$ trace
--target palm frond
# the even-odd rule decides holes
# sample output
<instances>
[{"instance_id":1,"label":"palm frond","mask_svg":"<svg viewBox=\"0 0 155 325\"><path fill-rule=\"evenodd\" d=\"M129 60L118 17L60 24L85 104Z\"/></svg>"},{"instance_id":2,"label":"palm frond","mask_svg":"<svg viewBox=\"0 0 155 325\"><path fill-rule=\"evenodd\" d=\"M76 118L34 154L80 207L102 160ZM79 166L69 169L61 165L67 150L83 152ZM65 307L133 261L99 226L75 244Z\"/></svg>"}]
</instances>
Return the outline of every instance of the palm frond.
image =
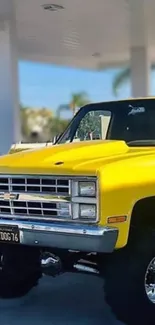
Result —
<instances>
[{"instance_id":1,"label":"palm frond","mask_svg":"<svg viewBox=\"0 0 155 325\"><path fill-rule=\"evenodd\" d=\"M155 63L153 63L151 67L152 70L155 70Z\"/></svg>"},{"instance_id":2,"label":"palm frond","mask_svg":"<svg viewBox=\"0 0 155 325\"><path fill-rule=\"evenodd\" d=\"M113 82L112 89L113 87L113 92L116 96L118 92L118 90L121 86L123 84L130 78L130 68L125 68L127 69L123 69L120 73L119 72L116 76Z\"/></svg>"},{"instance_id":3,"label":"palm frond","mask_svg":"<svg viewBox=\"0 0 155 325\"><path fill-rule=\"evenodd\" d=\"M122 71L118 73L114 79L112 87L114 95L117 95L119 89L124 83L130 79L131 71L129 67L128 68L121 70ZM151 66L151 69L152 71L155 70L155 64L154 62Z\"/></svg>"}]
</instances>

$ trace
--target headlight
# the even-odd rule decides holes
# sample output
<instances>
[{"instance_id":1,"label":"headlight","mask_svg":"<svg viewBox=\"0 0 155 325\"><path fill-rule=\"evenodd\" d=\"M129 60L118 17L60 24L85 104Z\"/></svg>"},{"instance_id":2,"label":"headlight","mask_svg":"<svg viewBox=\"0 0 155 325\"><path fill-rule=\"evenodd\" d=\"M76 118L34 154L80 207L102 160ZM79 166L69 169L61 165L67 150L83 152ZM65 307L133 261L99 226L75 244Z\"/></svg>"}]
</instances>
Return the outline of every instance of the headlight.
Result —
<instances>
[{"instance_id":1,"label":"headlight","mask_svg":"<svg viewBox=\"0 0 155 325\"><path fill-rule=\"evenodd\" d=\"M89 197L95 197L96 195L96 183L94 182L81 182L80 180L79 185L79 196L86 197L84 196Z\"/></svg>"},{"instance_id":2,"label":"headlight","mask_svg":"<svg viewBox=\"0 0 155 325\"><path fill-rule=\"evenodd\" d=\"M88 219L86 218L95 219L96 217L96 205L92 204L80 204L79 208L80 212L79 210L80 218L83 219Z\"/></svg>"}]
</instances>

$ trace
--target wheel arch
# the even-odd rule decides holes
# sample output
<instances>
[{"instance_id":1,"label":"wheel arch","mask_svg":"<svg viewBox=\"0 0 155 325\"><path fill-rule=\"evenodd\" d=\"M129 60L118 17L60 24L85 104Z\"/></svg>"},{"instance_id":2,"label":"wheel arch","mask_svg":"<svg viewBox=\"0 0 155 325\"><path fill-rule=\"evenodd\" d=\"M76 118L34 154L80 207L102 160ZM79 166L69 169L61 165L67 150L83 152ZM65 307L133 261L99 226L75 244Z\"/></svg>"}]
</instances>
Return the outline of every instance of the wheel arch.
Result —
<instances>
[{"instance_id":1,"label":"wheel arch","mask_svg":"<svg viewBox=\"0 0 155 325\"><path fill-rule=\"evenodd\" d=\"M139 200L134 204L131 215L131 220L130 225L133 226L137 226L141 225L145 226L149 224L150 225L155 225L155 196L151 196L149 197L145 197Z\"/></svg>"}]
</instances>

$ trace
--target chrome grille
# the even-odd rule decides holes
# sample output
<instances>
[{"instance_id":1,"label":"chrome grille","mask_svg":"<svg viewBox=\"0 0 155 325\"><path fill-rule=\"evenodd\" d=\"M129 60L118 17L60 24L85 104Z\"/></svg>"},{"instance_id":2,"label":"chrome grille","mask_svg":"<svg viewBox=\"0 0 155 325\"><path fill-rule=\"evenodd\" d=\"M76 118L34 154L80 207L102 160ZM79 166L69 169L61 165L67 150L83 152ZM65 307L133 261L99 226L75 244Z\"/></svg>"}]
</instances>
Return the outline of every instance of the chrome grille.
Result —
<instances>
[{"instance_id":1,"label":"chrome grille","mask_svg":"<svg viewBox=\"0 0 155 325\"><path fill-rule=\"evenodd\" d=\"M0 176L0 192L4 192L25 193L44 193L48 194L61 196L65 196L70 194L69 187L69 180L65 178L53 177L39 176L33 177L35 176L31 176L21 177L23 176L15 177L10 177Z\"/></svg>"},{"instance_id":2,"label":"chrome grille","mask_svg":"<svg viewBox=\"0 0 155 325\"><path fill-rule=\"evenodd\" d=\"M45 176L12 176L0 175L0 217L7 218L12 218L26 220L38 220L40 219L48 221L56 219L71 219L70 187L70 180L65 177Z\"/></svg>"},{"instance_id":3,"label":"chrome grille","mask_svg":"<svg viewBox=\"0 0 155 325\"><path fill-rule=\"evenodd\" d=\"M89 181L91 180L96 182L96 177L82 176L78 177L70 176L60 176L20 175L4 175L0 174L0 219L23 220L28 221L33 220L38 222L43 221L69 221L78 222L76 221L95 223L98 219L98 211L96 207L96 218L92 219L90 218L80 219L80 204L95 204L97 207L97 196L92 198L88 196L88 198L79 196L78 185L79 181Z\"/></svg>"},{"instance_id":4,"label":"chrome grille","mask_svg":"<svg viewBox=\"0 0 155 325\"><path fill-rule=\"evenodd\" d=\"M45 221L46 220L50 220L54 218L65 218L65 217L69 218L71 217L70 210L70 203L66 201L57 201L57 202L53 200L53 202L48 198L46 199L42 197L36 197L32 196L30 199L25 196L25 200L23 200L23 196L21 194L18 198L18 199L13 200L13 196L11 200L0 200L0 214L6 217L12 216L16 216L19 220L21 216L22 220L34 219L38 219L39 217L43 217Z\"/></svg>"}]
</instances>

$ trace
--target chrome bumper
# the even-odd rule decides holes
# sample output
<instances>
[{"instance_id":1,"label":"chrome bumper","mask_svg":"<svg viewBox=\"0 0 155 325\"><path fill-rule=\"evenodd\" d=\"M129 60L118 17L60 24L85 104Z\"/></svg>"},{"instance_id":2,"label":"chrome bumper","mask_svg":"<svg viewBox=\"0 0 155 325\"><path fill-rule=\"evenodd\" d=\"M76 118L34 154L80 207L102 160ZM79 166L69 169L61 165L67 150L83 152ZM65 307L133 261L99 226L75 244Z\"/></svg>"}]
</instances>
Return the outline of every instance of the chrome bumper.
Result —
<instances>
[{"instance_id":1,"label":"chrome bumper","mask_svg":"<svg viewBox=\"0 0 155 325\"><path fill-rule=\"evenodd\" d=\"M7 220L2 219L4 220L0 220L0 225L13 225L18 226L20 233L20 244L24 245L56 248L63 249L77 250L87 252L95 252L106 253L111 252L114 250L118 235L118 230L114 228L97 226L98 225L85 225L62 223L43 223L27 222Z\"/></svg>"}]
</instances>

